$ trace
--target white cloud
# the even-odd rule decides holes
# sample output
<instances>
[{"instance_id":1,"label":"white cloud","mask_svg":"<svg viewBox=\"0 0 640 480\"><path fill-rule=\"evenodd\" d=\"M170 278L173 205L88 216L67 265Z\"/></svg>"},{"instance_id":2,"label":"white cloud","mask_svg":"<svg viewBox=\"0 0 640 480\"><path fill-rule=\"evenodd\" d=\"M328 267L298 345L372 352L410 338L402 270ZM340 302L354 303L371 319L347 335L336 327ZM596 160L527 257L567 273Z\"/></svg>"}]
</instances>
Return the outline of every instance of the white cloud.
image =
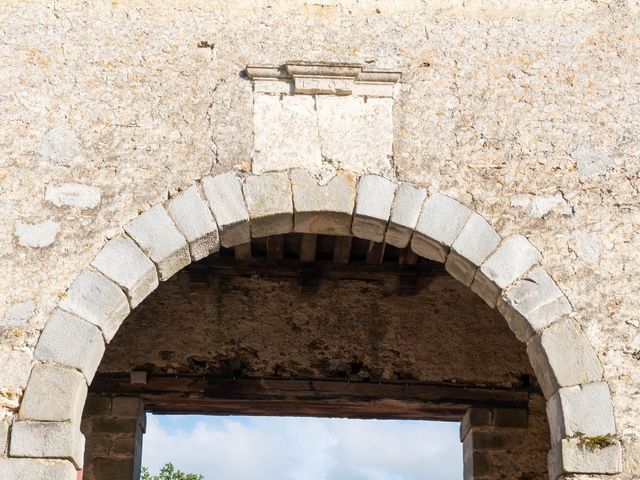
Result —
<instances>
[{"instance_id":1,"label":"white cloud","mask_svg":"<svg viewBox=\"0 0 640 480\"><path fill-rule=\"evenodd\" d=\"M303 418L259 417L206 417L158 416L148 415L147 433L144 438L143 461L155 474L163 464L170 461L183 471L203 474L206 480L346 480L459 480L462 476L462 454L458 436L458 425L446 423Z\"/></svg>"}]
</instances>

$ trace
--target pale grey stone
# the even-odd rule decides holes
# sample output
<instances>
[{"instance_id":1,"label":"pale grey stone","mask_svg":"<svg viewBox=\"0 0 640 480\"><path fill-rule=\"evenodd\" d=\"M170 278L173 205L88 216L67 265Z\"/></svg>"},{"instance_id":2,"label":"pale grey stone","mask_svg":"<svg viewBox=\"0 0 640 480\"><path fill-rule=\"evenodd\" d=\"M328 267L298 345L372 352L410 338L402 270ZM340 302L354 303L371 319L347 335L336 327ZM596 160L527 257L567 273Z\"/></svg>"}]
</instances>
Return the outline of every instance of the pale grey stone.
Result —
<instances>
[{"instance_id":1,"label":"pale grey stone","mask_svg":"<svg viewBox=\"0 0 640 480\"><path fill-rule=\"evenodd\" d=\"M518 339L523 342L528 341L534 334L552 323L561 317L571 312L572 308L565 296L552 279L542 267L535 267L520 280L507 289L498 300L497 307Z\"/></svg>"},{"instance_id":2,"label":"pale grey stone","mask_svg":"<svg viewBox=\"0 0 640 480\"><path fill-rule=\"evenodd\" d=\"M471 288L476 293L490 306L494 308L501 292L543 258L540 253L523 235L514 235L505 240L500 246L481 266L476 272Z\"/></svg>"},{"instance_id":3,"label":"pale grey stone","mask_svg":"<svg viewBox=\"0 0 640 480\"><path fill-rule=\"evenodd\" d=\"M51 129L44 134L39 143L37 149L37 153L43 158L55 164L62 166L69 166L73 157L79 152L79 143L75 133L64 127L59 126Z\"/></svg>"},{"instance_id":4,"label":"pale grey stone","mask_svg":"<svg viewBox=\"0 0 640 480\"><path fill-rule=\"evenodd\" d=\"M123 321L130 312L129 303L125 294L118 286L103 275L88 269L83 269L59 303L60 308L76 315L100 328L107 342L111 340Z\"/></svg>"},{"instance_id":5,"label":"pale grey stone","mask_svg":"<svg viewBox=\"0 0 640 480\"><path fill-rule=\"evenodd\" d=\"M56 422L16 421L12 427L10 449L10 455L16 457L70 459L78 468L82 468L84 454L85 438L80 431L78 425L71 422Z\"/></svg>"},{"instance_id":6,"label":"pale grey stone","mask_svg":"<svg viewBox=\"0 0 640 480\"><path fill-rule=\"evenodd\" d=\"M619 441L615 439L611 439L611 445L603 447L591 447L586 444L583 439L575 438L565 439L551 448L548 458L550 480L557 480L562 474L614 474L622 471L622 461L621 446Z\"/></svg>"},{"instance_id":7,"label":"pale grey stone","mask_svg":"<svg viewBox=\"0 0 640 480\"><path fill-rule=\"evenodd\" d=\"M35 350L35 358L44 362L51 362L78 369L83 373L88 383L92 381L105 350L105 345L103 337L99 329L95 326L75 316L60 310L55 310L47 322L41 334Z\"/></svg>"},{"instance_id":8,"label":"pale grey stone","mask_svg":"<svg viewBox=\"0 0 640 480\"><path fill-rule=\"evenodd\" d=\"M13 305L7 310L0 320L0 328L4 327L9 328L24 328L36 313L36 304L32 300L28 300Z\"/></svg>"},{"instance_id":9,"label":"pale grey stone","mask_svg":"<svg viewBox=\"0 0 640 480\"><path fill-rule=\"evenodd\" d=\"M575 322L566 317L555 322L532 337L527 344L527 351L529 359L546 398L550 398L559 388L582 384L598 382L602 380L603 370L599 360L585 336Z\"/></svg>"},{"instance_id":10,"label":"pale grey stone","mask_svg":"<svg viewBox=\"0 0 640 480\"><path fill-rule=\"evenodd\" d=\"M439 194L433 194L426 202L416 225L411 242L411 249L420 256L440 262L445 262L449 248L461 231L471 213L469 209L455 200L447 196Z\"/></svg>"},{"instance_id":11,"label":"pale grey stone","mask_svg":"<svg viewBox=\"0 0 640 480\"><path fill-rule=\"evenodd\" d=\"M588 232L577 230L571 233L570 247L579 259L587 263L593 264L597 264L600 259L602 248L602 243L597 232Z\"/></svg>"},{"instance_id":12,"label":"pale grey stone","mask_svg":"<svg viewBox=\"0 0 640 480\"><path fill-rule=\"evenodd\" d=\"M392 208L391 214L388 227L385 238L386 243L399 248L405 248L409 243L422 209L427 193L426 189L421 188L417 188L408 183L402 183L397 190Z\"/></svg>"},{"instance_id":13,"label":"pale grey stone","mask_svg":"<svg viewBox=\"0 0 640 480\"><path fill-rule=\"evenodd\" d=\"M45 192L45 201L52 203L59 207L66 206L70 206L82 209L94 208L100 203L101 197L100 189L92 186L74 183L66 183L58 186L47 185Z\"/></svg>"},{"instance_id":14,"label":"pale grey stone","mask_svg":"<svg viewBox=\"0 0 640 480\"><path fill-rule=\"evenodd\" d=\"M57 461L49 460L38 460L22 458L0 458L0 478L6 480L77 480L77 471L75 467L71 462L62 460Z\"/></svg>"},{"instance_id":15,"label":"pale grey stone","mask_svg":"<svg viewBox=\"0 0 640 480\"><path fill-rule=\"evenodd\" d=\"M158 287L158 274L154 264L130 238L122 236L108 241L92 261L91 264L108 278L120 286L124 291L129 299L131 308L134 308Z\"/></svg>"},{"instance_id":16,"label":"pale grey stone","mask_svg":"<svg viewBox=\"0 0 640 480\"><path fill-rule=\"evenodd\" d=\"M543 195L521 194L511 197L510 204L513 207L520 207L528 209L531 216L535 218L542 218L554 209L561 215L573 215L573 208L560 192L551 195Z\"/></svg>"},{"instance_id":17,"label":"pale grey stone","mask_svg":"<svg viewBox=\"0 0 640 480\"><path fill-rule=\"evenodd\" d=\"M576 163L577 170L581 178L586 179L596 179L601 176L605 175L608 171L614 167L614 161L609 153L599 148L581 145L572 152L571 156Z\"/></svg>"},{"instance_id":18,"label":"pale grey stone","mask_svg":"<svg viewBox=\"0 0 640 480\"><path fill-rule=\"evenodd\" d=\"M258 174L269 171L284 170L292 168L317 168L322 166L322 160L317 116L314 97L301 95L286 95L282 96L257 94L254 97L253 111L254 123L254 155L252 163L252 172Z\"/></svg>"},{"instance_id":19,"label":"pale grey stone","mask_svg":"<svg viewBox=\"0 0 640 480\"><path fill-rule=\"evenodd\" d=\"M468 219L462 230L452 245L446 261L445 268L452 276L468 287L472 283L476 270L489 255L494 252L501 240L500 236L481 215L473 213Z\"/></svg>"},{"instance_id":20,"label":"pale grey stone","mask_svg":"<svg viewBox=\"0 0 640 480\"><path fill-rule=\"evenodd\" d=\"M87 383L85 377L76 370L59 366L44 364L35 364L19 411L20 420L33 420L59 422L70 421L79 424L87 393Z\"/></svg>"},{"instance_id":21,"label":"pale grey stone","mask_svg":"<svg viewBox=\"0 0 640 480\"><path fill-rule=\"evenodd\" d=\"M48 220L43 222L35 224L29 224L16 221L15 226L15 233L17 236L20 245L36 248L41 248L46 247L52 244L60 230L60 224L51 220Z\"/></svg>"},{"instance_id":22,"label":"pale grey stone","mask_svg":"<svg viewBox=\"0 0 640 480\"><path fill-rule=\"evenodd\" d=\"M352 232L355 236L377 242L382 242L385 236L397 185L394 183L382 177L375 175L363 175L359 181L357 191L355 208L352 226Z\"/></svg>"},{"instance_id":23,"label":"pale grey stone","mask_svg":"<svg viewBox=\"0 0 640 480\"><path fill-rule=\"evenodd\" d=\"M200 195L196 186L192 186L175 197L169 200L167 204L167 209L173 218L178 228L188 241L192 260L195 261L202 259L219 250L220 244L218 230L217 226L210 209Z\"/></svg>"},{"instance_id":24,"label":"pale grey stone","mask_svg":"<svg viewBox=\"0 0 640 480\"><path fill-rule=\"evenodd\" d=\"M352 173L344 171L338 172L333 179L323 186L319 185L307 170L296 169L291 172L290 176L293 193L295 215L294 220L296 232L334 235L350 235L355 199L355 186L356 178Z\"/></svg>"},{"instance_id":25,"label":"pale grey stone","mask_svg":"<svg viewBox=\"0 0 640 480\"><path fill-rule=\"evenodd\" d=\"M250 242L251 238L249 216L238 178L232 171L215 177L207 176L202 181L203 189L209 205L218 225L220 240L223 247L231 247Z\"/></svg>"},{"instance_id":26,"label":"pale grey stone","mask_svg":"<svg viewBox=\"0 0 640 480\"><path fill-rule=\"evenodd\" d=\"M157 205L144 212L124 227L126 232L140 247L144 252L157 266L160 280L166 280L190 263L191 259L187 241L177 228L162 205Z\"/></svg>"},{"instance_id":27,"label":"pale grey stone","mask_svg":"<svg viewBox=\"0 0 640 480\"><path fill-rule=\"evenodd\" d=\"M552 445L557 444L562 438L579 436L590 437L612 435L616 433L612 401L609 388L606 382L593 383L561 388L547 401L547 411L551 433Z\"/></svg>"},{"instance_id":28,"label":"pale grey stone","mask_svg":"<svg viewBox=\"0 0 640 480\"><path fill-rule=\"evenodd\" d=\"M288 233L293 229L293 203L291 187L287 172L251 176L246 179L243 186L243 190L251 223L251 233L253 238Z\"/></svg>"},{"instance_id":29,"label":"pale grey stone","mask_svg":"<svg viewBox=\"0 0 640 480\"><path fill-rule=\"evenodd\" d=\"M371 172L390 176L393 172L391 161L393 154L392 146L393 142L392 98L367 98L352 96L343 97L328 95L317 95L316 102L321 151L323 159L340 168L358 173Z\"/></svg>"}]
</instances>

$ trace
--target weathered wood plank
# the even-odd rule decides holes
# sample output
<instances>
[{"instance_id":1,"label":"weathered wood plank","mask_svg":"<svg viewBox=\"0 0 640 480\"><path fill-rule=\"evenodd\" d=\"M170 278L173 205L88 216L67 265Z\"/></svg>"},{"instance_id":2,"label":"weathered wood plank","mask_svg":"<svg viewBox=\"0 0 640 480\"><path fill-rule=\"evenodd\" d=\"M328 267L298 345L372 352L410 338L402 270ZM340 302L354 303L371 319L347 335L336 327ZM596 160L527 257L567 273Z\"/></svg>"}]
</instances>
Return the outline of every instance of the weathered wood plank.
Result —
<instances>
[{"instance_id":1,"label":"weathered wood plank","mask_svg":"<svg viewBox=\"0 0 640 480\"><path fill-rule=\"evenodd\" d=\"M267 237L267 257L272 261L282 261L284 257L284 239L283 235L276 235Z\"/></svg>"},{"instance_id":2,"label":"weathered wood plank","mask_svg":"<svg viewBox=\"0 0 640 480\"><path fill-rule=\"evenodd\" d=\"M317 234L303 234L300 249L300 255L299 257L301 262L312 262L316 259Z\"/></svg>"},{"instance_id":3,"label":"weathered wood plank","mask_svg":"<svg viewBox=\"0 0 640 480\"><path fill-rule=\"evenodd\" d=\"M339 264L345 264L349 263L351 248L353 237L347 236L342 237L335 237L335 245L334 249L333 262Z\"/></svg>"}]
</instances>

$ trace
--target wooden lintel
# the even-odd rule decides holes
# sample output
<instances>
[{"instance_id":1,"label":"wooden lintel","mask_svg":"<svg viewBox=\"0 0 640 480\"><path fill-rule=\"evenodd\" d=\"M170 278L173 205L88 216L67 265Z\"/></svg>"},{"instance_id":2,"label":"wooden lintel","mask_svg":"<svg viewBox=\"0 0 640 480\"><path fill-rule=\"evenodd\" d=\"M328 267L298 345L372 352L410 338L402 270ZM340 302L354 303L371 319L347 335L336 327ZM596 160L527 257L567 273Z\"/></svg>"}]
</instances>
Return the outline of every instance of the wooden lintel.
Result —
<instances>
[{"instance_id":1,"label":"wooden lintel","mask_svg":"<svg viewBox=\"0 0 640 480\"><path fill-rule=\"evenodd\" d=\"M312 262L316 259L317 234L303 234L301 241L300 250L300 258L299 256L301 262Z\"/></svg>"},{"instance_id":2,"label":"wooden lintel","mask_svg":"<svg viewBox=\"0 0 640 480\"><path fill-rule=\"evenodd\" d=\"M268 258L272 261L282 261L284 257L284 239L283 235L278 235L274 236L269 236L267 239L267 254Z\"/></svg>"},{"instance_id":3,"label":"wooden lintel","mask_svg":"<svg viewBox=\"0 0 640 480\"><path fill-rule=\"evenodd\" d=\"M335 245L334 249L333 262L339 264L345 264L349 263L350 254L353 237L340 236L335 238Z\"/></svg>"},{"instance_id":4,"label":"wooden lintel","mask_svg":"<svg viewBox=\"0 0 640 480\"><path fill-rule=\"evenodd\" d=\"M204 375L149 375L146 384L131 384L127 374L97 374L91 386L92 392L110 396L139 396L144 399L147 410L157 413L174 413L335 416L359 418L459 420L470 406L527 408L530 391L526 388L517 389L478 387L466 385L387 382L351 382L344 380L265 378L222 379Z\"/></svg>"},{"instance_id":5,"label":"wooden lintel","mask_svg":"<svg viewBox=\"0 0 640 480\"><path fill-rule=\"evenodd\" d=\"M368 249L366 259L366 263L372 265L380 265L383 261L385 249L385 242L379 242L381 243L370 241Z\"/></svg>"}]
</instances>

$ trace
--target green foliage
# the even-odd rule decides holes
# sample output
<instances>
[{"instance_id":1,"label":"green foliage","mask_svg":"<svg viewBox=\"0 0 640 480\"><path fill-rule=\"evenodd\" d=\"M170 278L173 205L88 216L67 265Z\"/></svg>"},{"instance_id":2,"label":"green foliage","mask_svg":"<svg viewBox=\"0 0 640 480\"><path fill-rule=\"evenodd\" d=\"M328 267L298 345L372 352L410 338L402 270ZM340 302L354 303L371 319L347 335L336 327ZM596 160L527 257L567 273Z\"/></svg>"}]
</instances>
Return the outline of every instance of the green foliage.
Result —
<instances>
[{"instance_id":1,"label":"green foliage","mask_svg":"<svg viewBox=\"0 0 640 480\"><path fill-rule=\"evenodd\" d=\"M167 463L160 471L158 475L154 476L151 475L147 467L142 467L142 475L141 480L204 480L203 475L189 473L189 474L183 472L179 470L176 470L172 463Z\"/></svg>"}]
</instances>

